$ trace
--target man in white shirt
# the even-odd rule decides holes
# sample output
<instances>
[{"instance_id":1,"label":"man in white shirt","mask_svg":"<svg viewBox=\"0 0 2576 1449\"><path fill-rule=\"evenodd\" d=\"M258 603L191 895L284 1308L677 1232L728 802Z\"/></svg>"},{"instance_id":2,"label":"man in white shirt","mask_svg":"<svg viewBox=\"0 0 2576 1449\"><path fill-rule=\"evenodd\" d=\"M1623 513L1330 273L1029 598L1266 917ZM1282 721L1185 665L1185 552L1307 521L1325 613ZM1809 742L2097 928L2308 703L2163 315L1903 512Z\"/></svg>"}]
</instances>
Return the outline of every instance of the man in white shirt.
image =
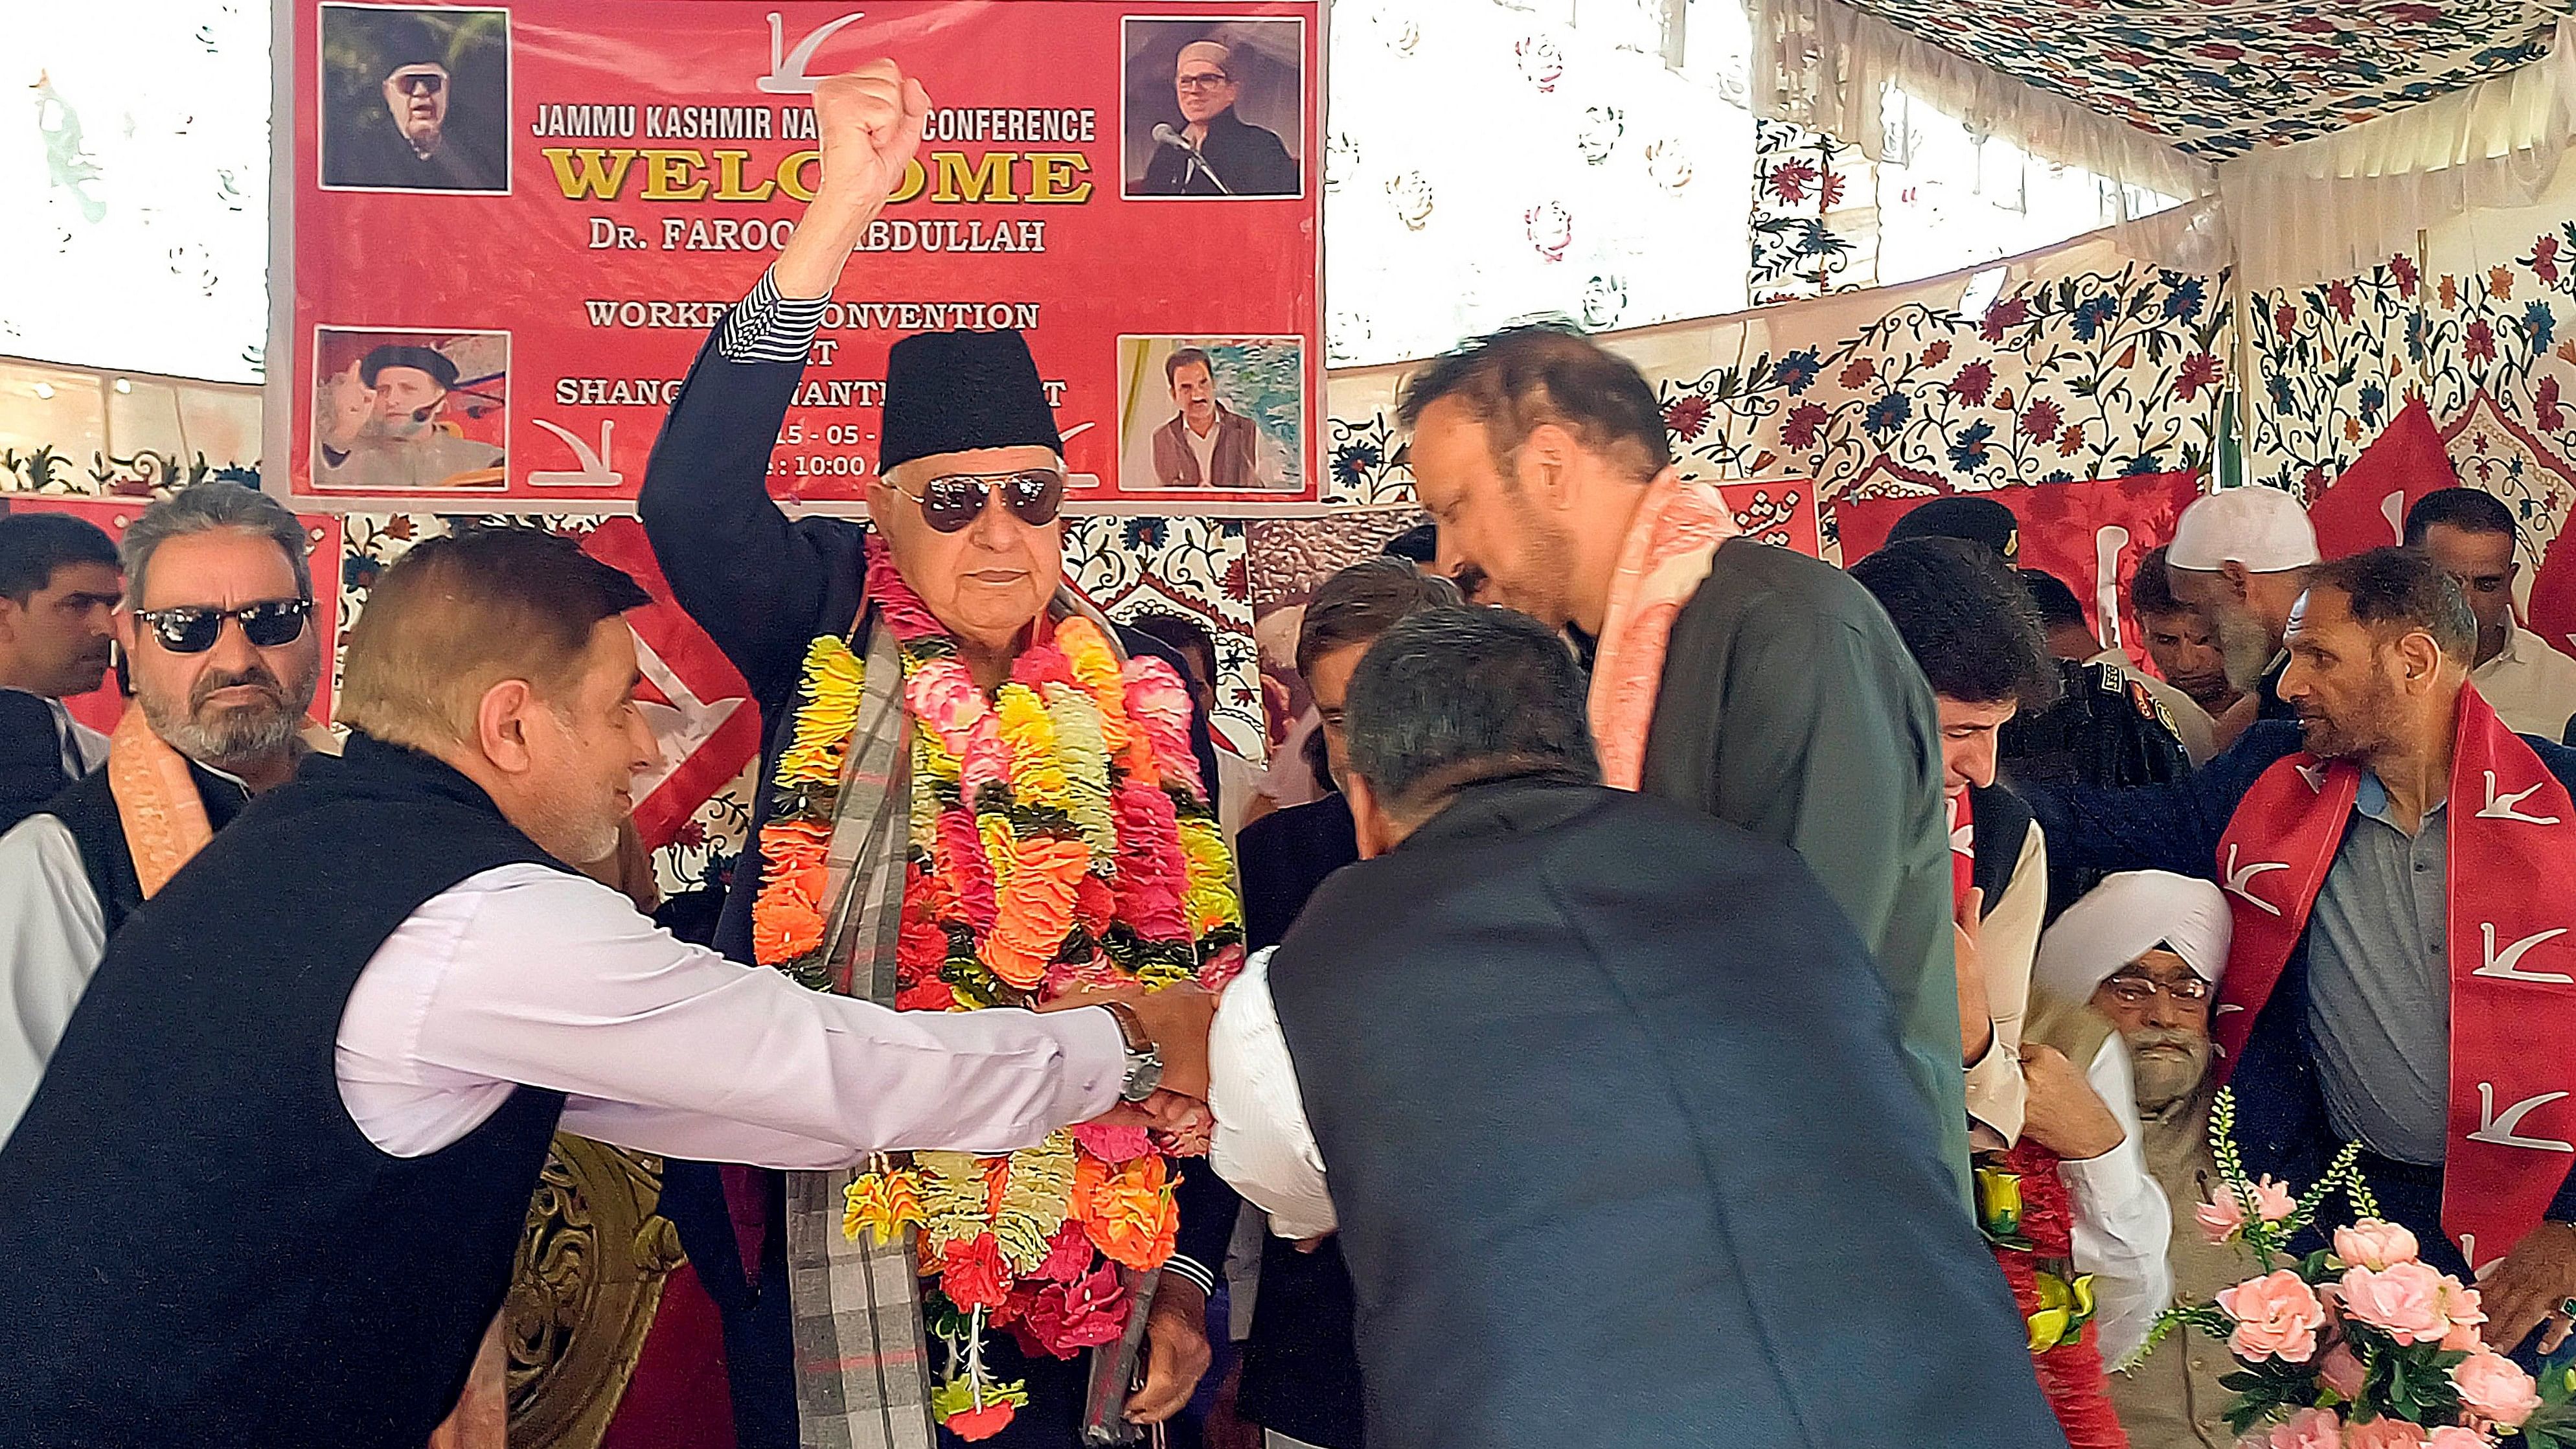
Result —
<instances>
[{"instance_id":1,"label":"man in white shirt","mask_svg":"<svg viewBox=\"0 0 2576 1449\"><path fill-rule=\"evenodd\" d=\"M302 733L322 668L303 524L281 504L237 482L198 483L150 507L124 534L132 608L118 612L116 628L129 660L136 707L107 750L108 763L0 837L0 1144L8 1139L115 929L256 794L286 783L307 748Z\"/></svg>"},{"instance_id":2,"label":"man in white shirt","mask_svg":"<svg viewBox=\"0 0 2576 1449\"><path fill-rule=\"evenodd\" d=\"M1178 1092L1203 1093L1207 998L1190 987L1044 1017L1014 1010L900 1014L681 944L561 861L605 857L657 748L633 700L640 675L623 611L648 601L631 580L550 533L501 528L420 543L380 580L347 648L340 711L353 730L344 758L316 761L206 846L114 939L0 1162L0 1358L12 1364L12 1441L35 1446L183 1442L414 1449L445 1414L506 1288L530 1190L556 1126L633 1149L793 1167L848 1165L878 1151L934 1147L997 1153L1113 1112L1144 1122L1158 1065ZM178 1214L134 1209L180 1183L188 1202Z\"/></svg>"},{"instance_id":3,"label":"man in white shirt","mask_svg":"<svg viewBox=\"0 0 2576 1449\"><path fill-rule=\"evenodd\" d=\"M2519 532L2511 511L2500 499L2480 489L2456 487L2425 494L2408 512L2405 529L2406 545L2423 550L2460 583L2478 625L2477 654L2470 680L2510 729L2556 742L2562 740L2576 714L2576 662L2514 618Z\"/></svg>"},{"instance_id":4,"label":"man in white shirt","mask_svg":"<svg viewBox=\"0 0 2576 1449\"><path fill-rule=\"evenodd\" d=\"M105 759L106 737L74 720L61 700L97 689L111 660L112 612L123 589L115 545L101 529L68 513L0 513L0 831L10 827Z\"/></svg>"}]
</instances>

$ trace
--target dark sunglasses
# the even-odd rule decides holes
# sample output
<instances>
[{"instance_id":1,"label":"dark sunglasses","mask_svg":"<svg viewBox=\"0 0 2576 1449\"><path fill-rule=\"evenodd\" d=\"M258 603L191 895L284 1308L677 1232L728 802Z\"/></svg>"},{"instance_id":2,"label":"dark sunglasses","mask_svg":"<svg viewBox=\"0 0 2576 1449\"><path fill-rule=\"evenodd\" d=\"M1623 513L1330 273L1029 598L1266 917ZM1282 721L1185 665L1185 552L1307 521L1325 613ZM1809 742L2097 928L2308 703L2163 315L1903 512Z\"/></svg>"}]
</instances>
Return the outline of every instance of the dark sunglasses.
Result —
<instances>
[{"instance_id":1,"label":"dark sunglasses","mask_svg":"<svg viewBox=\"0 0 2576 1449\"><path fill-rule=\"evenodd\" d=\"M446 77L426 71L393 76L393 84L404 94L416 96L437 94L443 89Z\"/></svg>"},{"instance_id":2,"label":"dark sunglasses","mask_svg":"<svg viewBox=\"0 0 2576 1449\"><path fill-rule=\"evenodd\" d=\"M258 648L276 647L290 642L302 635L314 603L307 598L267 600L230 610L191 606L137 612L137 617L147 624L163 648L174 654L197 654L213 649L227 620L239 620L247 641Z\"/></svg>"},{"instance_id":3,"label":"dark sunglasses","mask_svg":"<svg viewBox=\"0 0 2576 1449\"><path fill-rule=\"evenodd\" d=\"M1040 468L997 474L953 474L936 476L923 481L916 493L888 480L890 486L919 505L926 523L938 533L955 533L969 526L984 510L998 488L1004 506L1021 521L1036 527L1055 521L1066 493L1067 479L1061 471Z\"/></svg>"}]
</instances>

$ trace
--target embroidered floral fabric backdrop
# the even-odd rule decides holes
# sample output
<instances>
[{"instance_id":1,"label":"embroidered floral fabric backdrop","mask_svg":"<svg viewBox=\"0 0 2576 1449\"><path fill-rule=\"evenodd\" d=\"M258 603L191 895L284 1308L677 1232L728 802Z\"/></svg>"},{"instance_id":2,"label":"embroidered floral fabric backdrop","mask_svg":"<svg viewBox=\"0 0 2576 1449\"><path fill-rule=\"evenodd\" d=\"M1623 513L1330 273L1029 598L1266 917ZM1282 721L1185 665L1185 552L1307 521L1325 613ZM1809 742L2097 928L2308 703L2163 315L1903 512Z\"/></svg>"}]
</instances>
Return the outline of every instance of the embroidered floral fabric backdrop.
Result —
<instances>
[{"instance_id":1,"label":"embroidered floral fabric backdrop","mask_svg":"<svg viewBox=\"0 0 2576 1449\"><path fill-rule=\"evenodd\" d=\"M2233 330L2220 282L2125 262L2097 238L2014 264L1993 301L1974 313L1960 312L1963 278L1836 296L1626 334L1613 342L1654 380L1664 400L1666 423L1688 471L1712 479L1810 477L1827 506L1844 495L1918 494L2203 469L2212 455ZM1333 414L1328 498L1349 503L1387 503L1404 495L1403 471L1388 461L1393 402L1404 370L1380 367L1335 375L1328 398Z\"/></svg>"},{"instance_id":2,"label":"embroidered floral fabric backdrop","mask_svg":"<svg viewBox=\"0 0 2576 1449\"><path fill-rule=\"evenodd\" d=\"M2220 160L2260 146L2307 139L2517 66L2543 54L2556 7L2506 0L2375 0L2353 5L2267 4L2215 7L2197 0L2157 0L2100 9L2045 0L1854 0L1854 5L1913 35L2131 124L2197 155Z\"/></svg>"},{"instance_id":3,"label":"embroidered floral fabric backdrop","mask_svg":"<svg viewBox=\"0 0 2576 1449\"><path fill-rule=\"evenodd\" d=\"M2461 482L2495 492L2514 508L2523 526L2526 588L2576 497L2576 259L2576 179L2539 207L2465 220L2431 236L2421 254L2396 256L2364 275L2249 298L2258 380L2249 457L2251 477L2311 498L2354 461L2412 395L2423 395Z\"/></svg>"}]
</instances>

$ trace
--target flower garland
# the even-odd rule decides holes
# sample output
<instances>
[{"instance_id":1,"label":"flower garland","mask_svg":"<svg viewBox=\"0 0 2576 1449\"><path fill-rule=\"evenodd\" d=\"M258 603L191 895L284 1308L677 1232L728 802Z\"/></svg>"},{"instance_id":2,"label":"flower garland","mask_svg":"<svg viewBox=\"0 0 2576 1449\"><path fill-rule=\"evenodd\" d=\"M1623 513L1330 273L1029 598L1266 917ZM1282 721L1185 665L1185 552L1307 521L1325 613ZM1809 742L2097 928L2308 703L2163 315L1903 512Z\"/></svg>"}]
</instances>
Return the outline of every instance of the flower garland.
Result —
<instances>
[{"instance_id":1,"label":"flower garland","mask_svg":"<svg viewBox=\"0 0 2576 1449\"><path fill-rule=\"evenodd\" d=\"M905 889L897 948L899 1009L946 1010L1032 1005L1082 987L1228 980L1244 956L1231 867L1190 743L1191 700L1175 674L1157 658L1124 661L1088 618L1066 618L1019 655L1010 678L988 700L958 658L955 645L870 536L866 598L902 648L904 706L915 724ZM1027 1351L1063 1358L1121 1337L1129 1306L1118 1268L1153 1269L1170 1257L1179 1221L1169 1154L1204 1151L1204 1143L1157 1141L1143 1129L1082 1125L1004 1157L935 1152L881 1155L847 1189L844 1233L891 1244L915 1234L929 1291L925 1322L948 1353L932 1409L947 1427L971 1440L996 1434L1028 1400L1024 1383L997 1381L982 1361L985 1329L1007 1328ZM842 639L825 636L808 647L790 739L773 774L777 811L759 835L767 870L752 912L757 959L818 990L833 986L822 952L828 907L824 857L841 770L856 726L865 666Z\"/></svg>"}]
</instances>

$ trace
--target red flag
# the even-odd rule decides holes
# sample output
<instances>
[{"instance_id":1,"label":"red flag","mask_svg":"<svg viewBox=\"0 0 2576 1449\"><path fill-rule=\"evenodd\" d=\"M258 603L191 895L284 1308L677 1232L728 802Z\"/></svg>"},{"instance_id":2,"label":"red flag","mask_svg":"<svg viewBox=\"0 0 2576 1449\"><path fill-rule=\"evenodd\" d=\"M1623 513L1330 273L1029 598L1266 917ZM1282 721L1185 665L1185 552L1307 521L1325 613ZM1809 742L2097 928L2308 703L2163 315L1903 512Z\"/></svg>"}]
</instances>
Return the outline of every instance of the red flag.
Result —
<instances>
[{"instance_id":1,"label":"red flag","mask_svg":"<svg viewBox=\"0 0 2576 1449\"><path fill-rule=\"evenodd\" d=\"M1747 537L1821 558L1820 523L1814 483L1806 478L1720 484L1717 489Z\"/></svg>"},{"instance_id":2,"label":"red flag","mask_svg":"<svg viewBox=\"0 0 2576 1449\"><path fill-rule=\"evenodd\" d=\"M647 850L669 845L698 808L733 780L757 755L760 744L759 712L744 680L712 641L677 604L637 520L621 517L603 520L583 541L584 552L631 575L654 602L626 615L637 637L639 662L645 684L638 696L664 754L659 774L637 781L634 821Z\"/></svg>"},{"instance_id":3,"label":"red flag","mask_svg":"<svg viewBox=\"0 0 2576 1449\"><path fill-rule=\"evenodd\" d=\"M2551 547L2534 580L2524 612L2526 626L2559 651L2576 654L2576 544Z\"/></svg>"},{"instance_id":4,"label":"red flag","mask_svg":"<svg viewBox=\"0 0 2576 1449\"><path fill-rule=\"evenodd\" d=\"M2009 508L2020 522L2019 567L2049 572L2070 586L2082 602L2097 638L2111 637L2102 627L2105 612L2119 615L2118 639L2134 660L2143 661L2142 633L2127 612L2126 581L2143 554L2170 541L2180 513L2200 491L2198 474L2167 473L2061 483L2012 486L1969 495L1991 499ZM1835 506L1844 561L1850 563L1882 546L1898 519L1929 499L1917 496L1838 501Z\"/></svg>"},{"instance_id":5,"label":"red flag","mask_svg":"<svg viewBox=\"0 0 2576 1449\"><path fill-rule=\"evenodd\" d=\"M2458 485L2458 480L2441 437L2421 397L2411 398L2360 456L2308 505L2322 557L2331 560L2402 542L2403 518L2414 503L2430 492Z\"/></svg>"}]
</instances>

